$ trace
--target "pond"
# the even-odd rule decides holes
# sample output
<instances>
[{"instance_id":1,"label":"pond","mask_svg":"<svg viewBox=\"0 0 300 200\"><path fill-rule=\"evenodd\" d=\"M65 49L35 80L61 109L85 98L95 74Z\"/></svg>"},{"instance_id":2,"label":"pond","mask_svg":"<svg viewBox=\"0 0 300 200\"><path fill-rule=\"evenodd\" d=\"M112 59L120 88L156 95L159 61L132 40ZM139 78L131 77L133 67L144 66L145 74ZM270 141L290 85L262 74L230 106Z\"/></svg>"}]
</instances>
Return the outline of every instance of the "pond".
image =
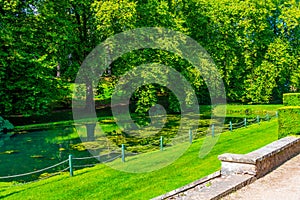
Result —
<instances>
[{"instance_id":1,"label":"pond","mask_svg":"<svg viewBox=\"0 0 300 200\"><path fill-rule=\"evenodd\" d=\"M0 139L0 177L5 176L25 173L44 168L55 164L61 161L68 159L69 154L72 154L77 157L84 157L90 155L88 151L79 151L72 148L72 144L80 143L80 139L75 131L73 127L63 127L53 130L45 130L24 132L9 136L2 135ZM27 176L16 179L19 181L26 181L36 179L40 174L32 176ZM58 171L68 166L59 166L51 171ZM3 179L2 181L13 180L11 179Z\"/></svg>"},{"instance_id":2,"label":"pond","mask_svg":"<svg viewBox=\"0 0 300 200\"><path fill-rule=\"evenodd\" d=\"M58 128L45 130L25 131L12 135L4 135L0 136L0 177L30 172L48 167L58 163L67 159L70 154L77 158L91 156L90 152L83 148L78 148L82 142L74 127L70 126L64 127L63 126ZM5 179L0 179L0 181L16 181L20 182L33 180L38 178L43 172L38 174L15 178ZM67 162L65 164L46 171L47 172L56 172L64 169L69 166ZM99 163L99 161L95 159L90 159L86 161L80 161L80 164L86 164ZM241 118L227 118L226 122L232 121L234 122L241 121ZM209 123L203 123L203 128L207 127Z\"/></svg>"}]
</instances>

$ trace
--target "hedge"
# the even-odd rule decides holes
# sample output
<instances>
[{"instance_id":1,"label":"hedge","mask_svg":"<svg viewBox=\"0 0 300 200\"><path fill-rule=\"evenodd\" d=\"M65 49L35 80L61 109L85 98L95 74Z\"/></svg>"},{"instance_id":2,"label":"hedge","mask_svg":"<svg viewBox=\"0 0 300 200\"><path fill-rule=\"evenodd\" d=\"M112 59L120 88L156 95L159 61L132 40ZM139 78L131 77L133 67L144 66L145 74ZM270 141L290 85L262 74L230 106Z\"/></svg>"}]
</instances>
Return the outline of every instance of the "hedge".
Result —
<instances>
[{"instance_id":1,"label":"hedge","mask_svg":"<svg viewBox=\"0 0 300 200\"><path fill-rule=\"evenodd\" d=\"M278 109L278 114L279 118L278 119L279 125L278 137L279 139L287 136L288 135L300 135L300 106L287 106Z\"/></svg>"},{"instance_id":2,"label":"hedge","mask_svg":"<svg viewBox=\"0 0 300 200\"><path fill-rule=\"evenodd\" d=\"M283 94L283 102L284 106L300 106L300 93L285 93L287 94Z\"/></svg>"}]
</instances>

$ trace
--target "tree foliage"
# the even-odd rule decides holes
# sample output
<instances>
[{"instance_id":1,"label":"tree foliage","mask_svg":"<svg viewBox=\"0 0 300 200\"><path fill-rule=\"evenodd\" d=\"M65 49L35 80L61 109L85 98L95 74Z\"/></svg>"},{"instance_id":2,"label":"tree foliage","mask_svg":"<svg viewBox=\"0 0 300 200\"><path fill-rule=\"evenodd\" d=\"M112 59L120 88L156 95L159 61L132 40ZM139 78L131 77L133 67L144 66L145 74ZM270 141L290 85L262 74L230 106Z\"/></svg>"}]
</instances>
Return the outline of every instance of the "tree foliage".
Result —
<instances>
[{"instance_id":1,"label":"tree foliage","mask_svg":"<svg viewBox=\"0 0 300 200\"><path fill-rule=\"evenodd\" d=\"M55 76L56 62L55 60L57 47L53 46L58 39L48 34L46 29L42 29L41 26L43 19L36 15L36 10L33 4L29 1L1 1L1 45L1 51L0 70L1 68L0 91L1 95L0 108L1 113L22 113L27 115L36 114L44 114L48 109L52 101L59 98L59 94L62 90L62 82L60 78Z\"/></svg>"},{"instance_id":2,"label":"tree foliage","mask_svg":"<svg viewBox=\"0 0 300 200\"><path fill-rule=\"evenodd\" d=\"M54 101L62 101L68 94L68 85L74 81L79 68L87 54L101 42L113 35L131 29L145 27L163 27L182 32L193 38L206 49L215 62L224 81L228 100L233 102L256 103L281 102L283 92L300 92L300 37L300 5L298 0L268 0L264 1L254 0L152 0L148 1L140 0L59 0L0 0L0 97L0 111L5 114L18 113L31 115L46 113ZM170 66L182 73L191 83L198 97L200 103L209 103L209 96L207 88L200 74L187 62L178 55L159 50L143 49L144 50L130 52L111 64L99 84L97 96L108 97L102 93L111 92L119 77L129 70L144 63L155 62ZM167 94L172 102L176 102L171 93L162 87L155 85L149 85L139 89L133 97L140 111L158 101L157 94ZM92 97L94 90L89 90L86 94ZM85 86L90 89L90 82Z\"/></svg>"}]
</instances>

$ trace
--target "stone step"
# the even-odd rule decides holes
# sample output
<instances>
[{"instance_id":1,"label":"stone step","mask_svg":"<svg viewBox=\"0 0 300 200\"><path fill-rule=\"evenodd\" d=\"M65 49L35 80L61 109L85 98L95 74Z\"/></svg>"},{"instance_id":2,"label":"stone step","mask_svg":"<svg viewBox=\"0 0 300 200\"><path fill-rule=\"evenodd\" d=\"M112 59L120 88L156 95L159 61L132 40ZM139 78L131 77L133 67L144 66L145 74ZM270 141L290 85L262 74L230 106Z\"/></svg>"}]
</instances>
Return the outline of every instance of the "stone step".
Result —
<instances>
[{"instance_id":1,"label":"stone step","mask_svg":"<svg viewBox=\"0 0 300 200\"><path fill-rule=\"evenodd\" d=\"M199 185L184 192L180 193L166 199L179 200L214 200L219 199L227 195L232 192L237 190L253 182L256 178L250 175L229 175L231 176L227 176L219 177L205 183Z\"/></svg>"}]
</instances>

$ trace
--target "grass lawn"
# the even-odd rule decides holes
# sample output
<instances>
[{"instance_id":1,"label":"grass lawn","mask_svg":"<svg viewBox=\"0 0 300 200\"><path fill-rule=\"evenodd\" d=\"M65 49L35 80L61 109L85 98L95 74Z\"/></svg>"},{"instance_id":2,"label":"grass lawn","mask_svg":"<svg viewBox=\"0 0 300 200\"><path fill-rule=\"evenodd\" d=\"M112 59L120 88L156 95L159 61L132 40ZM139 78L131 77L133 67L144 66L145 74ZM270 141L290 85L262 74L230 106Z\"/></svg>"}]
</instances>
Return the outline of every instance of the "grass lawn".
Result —
<instances>
[{"instance_id":1,"label":"grass lawn","mask_svg":"<svg viewBox=\"0 0 300 200\"><path fill-rule=\"evenodd\" d=\"M260 124L256 124L230 132L222 133L217 143L209 154L200 160L199 153L203 139L195 140L185 153L173 163L166 167L158 170L146 173L128 173L112 169L104 164L100 164L92 168L75 171L75 176L71 177L67 173L44 180L31 183L17 185L14 183L0 183L0 198L3 199L95 199L148 199L162 194L189 183L214 172L220 169L220 163L216 156L226 152L235 153L246 153L259 148L277 139L277 119L274 119L269 122L264 122ZM137 155L144 156L144 160L148 158L147 154ZM120 159L111 164L121 163ZM143 164L136 161L135 165ZM168 156L168 148L166 151L166 156Z\"/></svg>"}]
</instances>

